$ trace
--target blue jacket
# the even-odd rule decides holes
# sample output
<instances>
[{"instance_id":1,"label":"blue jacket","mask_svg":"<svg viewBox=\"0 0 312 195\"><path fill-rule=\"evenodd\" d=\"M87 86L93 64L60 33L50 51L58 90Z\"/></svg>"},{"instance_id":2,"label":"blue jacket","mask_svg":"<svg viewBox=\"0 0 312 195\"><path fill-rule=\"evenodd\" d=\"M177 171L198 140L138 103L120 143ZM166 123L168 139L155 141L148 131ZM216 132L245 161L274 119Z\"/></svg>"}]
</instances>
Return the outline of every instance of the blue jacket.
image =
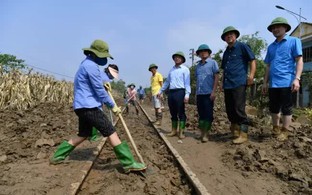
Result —
<instances>
[{"instance_id":1,"label":"blue jacket","mask_svg":"<svg viewBox=\"0 0 312 195\"><path fill-rule=\"evenodd\" d=\"M107 106L113 108L114 104L112 100L104 88L100 70L97 64L88 57L81 63L75 76L74 83L74 98L73 105L74 109L87 108L93 108L97 107L101 108L102 104L106 104Z\"/></svg>"}]
</instances>

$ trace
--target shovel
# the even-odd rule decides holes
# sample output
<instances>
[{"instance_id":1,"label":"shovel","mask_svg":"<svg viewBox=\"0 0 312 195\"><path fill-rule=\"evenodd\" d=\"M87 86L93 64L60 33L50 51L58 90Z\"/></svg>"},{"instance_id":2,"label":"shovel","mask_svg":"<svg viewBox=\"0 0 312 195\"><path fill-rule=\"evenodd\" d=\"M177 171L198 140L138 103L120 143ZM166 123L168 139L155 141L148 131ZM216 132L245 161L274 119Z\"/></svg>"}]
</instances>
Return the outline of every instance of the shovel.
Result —
<instances>
[{"instance_id":1,"label":"shovel","mask_svg":"<svg viewBox=\"0 0 312 195\"><path fill-rule=\"evenodd\" d=\"M118 116L121 121L124 128L128 137L130 140L131 144L133 147L135 151L135 152L139 159L141 163L145 164L144 160L143 159L138 150L134 141L126 124L123 118L121 113L119 113ZM109 95L116 106L116 103L112 95L109 91L107 91Z\"/></svg>"}]
</instances>

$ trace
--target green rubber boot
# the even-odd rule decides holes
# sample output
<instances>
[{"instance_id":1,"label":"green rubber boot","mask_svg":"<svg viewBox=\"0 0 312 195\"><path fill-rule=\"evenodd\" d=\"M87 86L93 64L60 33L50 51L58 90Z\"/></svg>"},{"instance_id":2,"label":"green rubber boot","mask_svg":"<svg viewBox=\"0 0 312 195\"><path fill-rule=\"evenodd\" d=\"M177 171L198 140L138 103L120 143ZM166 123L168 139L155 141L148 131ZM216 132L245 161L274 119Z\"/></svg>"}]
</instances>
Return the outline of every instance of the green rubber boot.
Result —
<instances>
[{"instance_id":1,"label":"green rubber boot","mask_svg":"<svg viewBox=\"0 0 312 195\"><path fill-rule=\"evenodd\" d=\"M176 135L177 134L178 122L179 121L173 121L172 119L172 130L170 134L167 135L171 137L172 137Z\"/></svg>"},{"instance_id":2,"label":"green rubber boot","mask_svg":"<svg viewBox=\"0 0 312 195\"><path fill-rule=\"evenodd\" d=\"M97 129L94 127L92 129L92 134L90 138L89 136L89 141L91 142L95 142L99 140L100 138L100 136Z\"/></svg>"},{"instance_id":3,"label":"green rubber boot","mask_svg":"<svg viewBox=\"0 0 312 195\"><path fill-rule=\"evenodd\" d=\"M133 156L128 145L124 140L122 143L114 147L114 151L117 158L120 162L122 165L125 172L125 173L129 173L131 171L141 171L146 169L146 165L142 164L144 163L139 163L135 161Z\"/></svg>"},{"instance_id":4,"label":"green rubber boot","mask_svg":"<svg viewBox=\"0 0 312 195\"><path fill-rule=\"evenodd\" d=\"M74 150L75 146L74 146L70 144L66 141L64 141L64 142L60 144L53 156L50 160L50 163L53 164L58 164L63 162L61 161L64 161L66 157L70 154L70 152Z\"/></svg>"},{"instance_id":5,"label":"green rubber boot","mask_svg":"<svg viewBox=\"0 0 312 195\"><path fill-rule=\"evenodd\" d=\"M180 121L179 124L179 137L180 139L184 139L185 137L185 135L184 134L186 121Z\"/></svg>"},{"instance_id":6,"label":"green rubber boot","mask_svg":"<svg viewBox=\"0 0 312 195\"><path fill-rule=\"evenodd\" d=\"M198 126L199 130L200 128L201 134L199 138L201 141L204 136L205 131L204 130L204 125L205 121L203 120L199 120Z\"/></svg>"},{"instance_id":7,"label":"green rubber boot","mask_svg":"<svg viewBox=\"0 0 312 195\"><path fill-rule=\"evenodd\" d=\"M211 126L212 126L211 122L207 121L206 122L205 120L203 129L204 133L201 141L204 143L208 141L209 139L209 131L211 130Z\"/></svg>"}]
</instances>

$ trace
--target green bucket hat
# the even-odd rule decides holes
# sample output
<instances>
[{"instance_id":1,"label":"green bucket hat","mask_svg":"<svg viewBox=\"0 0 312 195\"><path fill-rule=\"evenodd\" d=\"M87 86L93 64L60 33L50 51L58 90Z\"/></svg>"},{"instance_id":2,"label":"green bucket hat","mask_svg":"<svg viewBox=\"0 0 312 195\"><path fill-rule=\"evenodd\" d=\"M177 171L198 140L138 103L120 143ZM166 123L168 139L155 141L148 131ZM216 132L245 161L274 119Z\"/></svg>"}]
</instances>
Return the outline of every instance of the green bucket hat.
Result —
<instances>
[{"instance_id":1,"label":"green bucket hat","mask_svg":"<svg viewBox=\"0 0 312 195\"><path fill-rule=\"evenodd\" d=\"M135 88L136 87L134 83L132 83L127 86L129 87L133 86Z\"/></svg>"},{"instance_id":2,"label":"green bucket hat","mask_svg":"<svg viewBox=\"0 0 312 195\"><path fill-rule=\"evenodd\" d=\"M240 36L240 32L235 28L233 26L229 26L224 29L222 34L221 37L222 40L225 41L225 34L232 31L236 34L236 38L238 38Z\"/></svg>"},{"instance_id":3,"label":"green bucket hat","mask_svg":"<svg viewBox=\"0 0 312 195\"><path fill-rule=\"evenodd\" d=\"M96 40L94 41L93 41L90 47L91 48L83 48L84 53L89 52L87 51L94 53L97 57L102 58L106 58L108 57L112 59L114 58L109 54L109 47L107 43L101 40Z\"/></svg>"},{"instance_id":4,"label":"green bucket hat","mask_svg":"<svg viewBox=\"0 0 312 195\"><path fill-rule=\"evenodd\" d=\"M183 52L179 51L177 52L176 53L172 55L172 59L174 59L175 56L179 56L182 57L183 61L182 63L184 63L186 60Z\"/></svg>"},{"instance_id":5,"label":"green bucket hat","mask_svg":"<svg viewBox=\"0 0 312 195\"><path fill-rule=\"evenodd\" d=\"M211 50L207 44L201 44L198 48L196 52L197 55L199 55L200 51L208 51L209 55L210 54L213 52Z\"/></svg>"},{"instance_id":6,"label":"green bucket hat","mask_svg":"<svg viewBox=\"0 0 312 195\"><path fill-rule=\"evenodd\" d=\"M150 72L151 70L151 69L155 67L157 70L158 68L159 67L155 64L151 64L148 69Z\"/></svg>"},{"instance_id":7,"label":"green bucket hat","mask_svg":"<svg viewBox=\"0 0 312 195\"><path fill-rule=\"evenodd\" d=\"M275 18L267 28L271 33L272 31L271 29L273 25L281 24L286 26L287 27L286 32L288 32L291 28L291 27L288 23L288 22L285 18L281 17L276 17L278 18Z\"/></svg>"}]
</instances>

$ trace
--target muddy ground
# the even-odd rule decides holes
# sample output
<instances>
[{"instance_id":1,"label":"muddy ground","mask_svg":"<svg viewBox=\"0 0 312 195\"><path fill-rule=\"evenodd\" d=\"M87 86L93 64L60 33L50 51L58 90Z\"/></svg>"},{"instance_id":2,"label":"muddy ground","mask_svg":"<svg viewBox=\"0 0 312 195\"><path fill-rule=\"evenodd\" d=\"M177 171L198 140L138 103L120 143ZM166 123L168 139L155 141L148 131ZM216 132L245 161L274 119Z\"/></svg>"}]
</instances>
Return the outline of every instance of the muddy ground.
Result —
<instances>
[{"instance_id":1,"label":"muddy ground","mask_svg":"<svg viewBox=\"0 0 312 195\"><path fill-rule=\"evenodd\" d=\"M0 194L65 194L69 192L71 184L79 181L81 174L79 171L85 167L85 162L89 160L99 143L97 142L91 143L87 141L81 146L73 151L69 157L67 163L58 165L49 165L48 160L51 156L57 147L64 139L68 139L77 132L77 118L72 110L70 106L60 106L52 104L41 104L26 111L12 111L6 110L0 111L0 123L2 127L0 133ZM82 186L81 194L194 194L194 191L188 183L185 177L181 172L175 160L148 122L147 118L141 112L141 115L130 114L125 117L129 128L144 159L149 168L147 172L148 179L134 173L124 174L121 167L114 154L112 148L107 142L104 147L103 151L97 160L90 175L86 181L86 185ZM117 130L123 140L128 140L119 121Z\"/></svg>"},{"instance_id":2,"label":"muddy ground","mask_svg":"<svg viewBox=\"0 0 312 195\"><path fill-rule=\"evenodd\" d=\"M253 107L247 106L247 111L251 124L249 134L250 141L241 145L236 145L232 144L229 129L229 123L227 119L222 101L218 101L215 106L215 118L211 134L209 143L202 143L198 140L199 134L197 127L197 114L196 107L192 105L187 105L186 111L188 119L188 129L186 133L187 137L181 145L178 141L178 138L168 138L174 146L191 167L202 182L212 194L312 194L312 132L311 119L300 117L305 123L301 124L294 120L291 126L289 140L285 142L279 142L271 136L270 118L268 114L264 114L263 110L260 112ZM170 116L168 112L165 112L165 123L162 127L165 131L170 130ZM191 160L196 158L196 162ZM150 114L154 113L151 109ZM261 119L258 115L262 115Z\"/></svg>"},{"instance_id":3,"label":"muddy ground","mask_svg":"<svg viewBox=\"0 0 312 195\"><path fill-rule=\"evenodd\" d=\"M282 143L278 142L270 136L270 129L265 120L253 116L256 125L250 129L250 142L237 146L232 144L228 132L228 122L222 107L216 107L216 112L213 130L210 142L203 144L195 138L199 135L196 129L196 110L194 106L189 105L187 114L189 118L187 136L181 145L176 137L168 139L178 151L186 162L196 174L200 180L212 194L312 194L312 129L310 125L294 123L289 141ZM75 180L78 171L83 167L83 163L90 157L97 144L86 142L80 147L76 149L70 157L69 163L55 166L49 165L48 159L62 140L67 139L77 131L77 119L71 107L45 103L25 111L0 110L0 194L64 194ZM192 193L183 175L179 175L178 167L172 166L173 160L161 142L155 141L157 137L143 116L137 117L134 113L126 116L128 127L138 135L135 139L142 155L152 171L146 180L142 176L133 174L126 175L121 173L120 166L116 160L111 148L106 145L86 183L82 188L81 194L112 194L117 193L138 194L188 194ZM170 132L170 120L168 111L166 110L163 124L160 130L164 132ZM147 101L144 106L151 116L153 116L153 110ZM118 125L118 131L123 132L122 127ZM122 133L121 138L127 139Z\"/></svg>"},{"instance_id":4,"label":"muddy ground","mask_svg":"<svg viewBox=\"0 0 312 195\"><path fill-rule=\"evenodd\" d=\"M135 195L144 194L195 194L194 190L189 186L186 177L181 172L177 163L172 155L158 135L149 123L142 111L139 116L136 115L134 109L131 109L129 113L124 115L124 118L140 153L148 167L148 168L144 173L145 177L139 174L134 173L126 174L121 174L122 170L111 149L110 145L107 142L100 156L97 160L84 184L81 188L80 194L84 195L91 194L131 194ZM126 140L130 146L130 141L124 132L125 131L120 121L116 128L122 140ZM139 159L134 154L137 160Z\"/></svg>"}]
</instances>

